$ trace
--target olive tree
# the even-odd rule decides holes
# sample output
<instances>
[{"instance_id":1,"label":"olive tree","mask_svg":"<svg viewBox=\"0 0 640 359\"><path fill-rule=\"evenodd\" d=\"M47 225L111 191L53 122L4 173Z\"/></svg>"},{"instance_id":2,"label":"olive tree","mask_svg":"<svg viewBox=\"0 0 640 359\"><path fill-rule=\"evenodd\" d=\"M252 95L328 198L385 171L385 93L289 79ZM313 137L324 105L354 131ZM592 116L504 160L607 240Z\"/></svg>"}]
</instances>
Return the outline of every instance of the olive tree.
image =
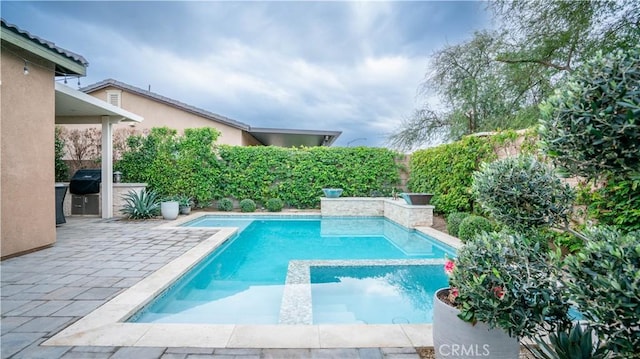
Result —
<instances>
[{"instance_id":1,"label":"olive tree","mask_svg":"<svg viewBox=\"0 0 640 359\"><path fill-rule=\"evenodd\" d=\"M590 178L600 178L608 176L637 177L640 172L640 46L627 51L620 50L604 55L600 52L591 60L575 71L564 86L558 89L555 94L541 104L541 121L539 131L543 150L556 164L572 174Z\"/></svg>"},{"instance_id":2,"label":"olive tree","mask_svg":"<svg viewBox=\"0 0 640 359\"><path fill-rule=\"evenodd\" d=\"M530 232L545 227L557 227L567 229L575 195L573 190L556 176L553 169L531 156L523 155L516 157L509 157L489 163L483 163L480 170L473 174L472 193L479 204L485 210L497 221L518 232Z\"/></svg>"}]
</instances>

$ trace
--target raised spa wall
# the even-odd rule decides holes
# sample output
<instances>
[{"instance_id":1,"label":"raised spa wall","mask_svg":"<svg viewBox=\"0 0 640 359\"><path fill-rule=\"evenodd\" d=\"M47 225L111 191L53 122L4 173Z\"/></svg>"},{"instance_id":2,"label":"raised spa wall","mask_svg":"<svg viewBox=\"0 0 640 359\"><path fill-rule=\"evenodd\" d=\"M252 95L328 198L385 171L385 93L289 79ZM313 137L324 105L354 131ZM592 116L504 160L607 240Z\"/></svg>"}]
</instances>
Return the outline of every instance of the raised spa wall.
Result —
<instances>
[{"instance_id":1,"label":"raised spa wall","mask_svg":"<svg viewBox=\"0 0 640 359\"><path fill-rule=\"evenodd\" d=\"M410 228L429 226L433 226L433 211L435 207L431 205L408 205L404 200L400 199L385 198L355 197L329 198L321 197L321 215L324 217L377 216L383 216L403 226Z\"/></svg>"}]
</instances>

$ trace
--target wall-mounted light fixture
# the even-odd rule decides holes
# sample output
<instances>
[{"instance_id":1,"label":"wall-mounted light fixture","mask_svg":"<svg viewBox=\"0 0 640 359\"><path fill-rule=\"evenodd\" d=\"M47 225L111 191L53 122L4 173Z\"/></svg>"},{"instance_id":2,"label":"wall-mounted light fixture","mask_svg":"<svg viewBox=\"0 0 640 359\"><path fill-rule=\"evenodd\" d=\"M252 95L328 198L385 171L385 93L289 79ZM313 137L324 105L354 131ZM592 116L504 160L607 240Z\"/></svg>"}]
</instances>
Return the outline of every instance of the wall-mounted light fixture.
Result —
<instances>
[{"instance_id":1,"label":"wall-mounted light fixture","mask_svg":"<svg viewBox=\"0 0 640 359\"><path fill-rule=\"evenodd\" d=\"M28 75L29 73L28 63L27 60L24 60L24 66L23 71L24 75Z\"/></svg>"}]
</instances>

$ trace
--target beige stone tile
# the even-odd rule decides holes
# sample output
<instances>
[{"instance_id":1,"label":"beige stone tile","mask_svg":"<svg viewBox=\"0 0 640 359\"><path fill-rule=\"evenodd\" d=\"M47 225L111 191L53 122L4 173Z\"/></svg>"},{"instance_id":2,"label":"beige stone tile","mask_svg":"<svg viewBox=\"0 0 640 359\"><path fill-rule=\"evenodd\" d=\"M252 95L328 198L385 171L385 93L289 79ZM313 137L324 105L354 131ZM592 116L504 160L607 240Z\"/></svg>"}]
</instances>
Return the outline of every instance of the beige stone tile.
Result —
<instances>
[{"instance_id":1,"label":"beige stone tile","mask_svg":"<svg viewBox=\"0 0 640 359\"><path fill-rule=\"evenodd\" d=\"M416 227L415 229L452 247L458 249L462 247L462 242L457 238L443 232L441 232L433 228L429 227Z\"/></svg>"},{"instance_id":2,"label":"beige stone tile","mask_svg":"<svg viewBox=\"0 0 640 359\"><path fill-rule=\"evenodd\" d=\"M414 347L429 347L433 346L433 333L431 324L402 324L401 326L403 330L409 339L412 343Z\"/></svg>"},{"instance_id":3,"label":"beige stone tile","mask_svg":"<svg viewBox=\"0 0 640 359\"><path fill-rule=\"evenodd\" d=\"M228 343L228 347L233 348L319 348L318 326L310 325L237 325Z\"/></svg>"},{"instance_id":4,"label":"beige stone tile","mask_svg":"<svg viewBox=\"0 0 640 359\"><path fill-rule=\"evenodd\" d=\"M410 340L402 329L400 325L319 325L320 341L321 348L339 348L372 347L406 347L412 345Z\"/></svg>"},{"instance_id":5,"label":"beige stone tile","mask_svg":"<svg viewBox=\"0 0 640 359\"><path fill-rule=\"evenodd\" d=\"M235 326L233 325L203 325L181 324L154 324L135 344L135 346L174 347L206 347L225 348L230 338Z\"/></svg>"},{"instance_id":6,"label":"beige stone tile","mask_svg":"<svg viewBox=\"0 0 640 359\"><path fill-rule=\"evenodd\" d=\"M110 325L86 331L74 333L67 335L63 332L48 340L42 345L59 345L82 346L132 346L149 330L151 326L147 324L114 323Z\"/></svg>"}]
</instances>

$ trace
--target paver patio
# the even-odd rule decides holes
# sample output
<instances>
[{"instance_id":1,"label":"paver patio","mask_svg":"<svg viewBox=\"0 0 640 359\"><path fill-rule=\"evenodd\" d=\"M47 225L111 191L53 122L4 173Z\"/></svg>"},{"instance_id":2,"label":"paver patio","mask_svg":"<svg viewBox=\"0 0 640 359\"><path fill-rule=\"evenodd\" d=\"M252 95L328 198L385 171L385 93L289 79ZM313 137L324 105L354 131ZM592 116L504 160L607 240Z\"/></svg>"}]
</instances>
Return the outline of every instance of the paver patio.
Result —
<instances>
[{"instance_id":1,"label":"paver patio","mask_svg":"<svg viewBox=\"0 0 640 359\"><path fill-rule=\"evenodd\" d=\"M419 358L416 349L411 347L399 348L267 349L132 347L78 346L41 346L40 344L185 252L213 234L216 230L160 229L154 228L168 221L157 220L140 222L81 217L69 217L66 224L57 227L57 243L52 247L0 262L1 296L0 304L1 352L2 358L172 358L380 358Z\"/></svg>"}]
</instances>

